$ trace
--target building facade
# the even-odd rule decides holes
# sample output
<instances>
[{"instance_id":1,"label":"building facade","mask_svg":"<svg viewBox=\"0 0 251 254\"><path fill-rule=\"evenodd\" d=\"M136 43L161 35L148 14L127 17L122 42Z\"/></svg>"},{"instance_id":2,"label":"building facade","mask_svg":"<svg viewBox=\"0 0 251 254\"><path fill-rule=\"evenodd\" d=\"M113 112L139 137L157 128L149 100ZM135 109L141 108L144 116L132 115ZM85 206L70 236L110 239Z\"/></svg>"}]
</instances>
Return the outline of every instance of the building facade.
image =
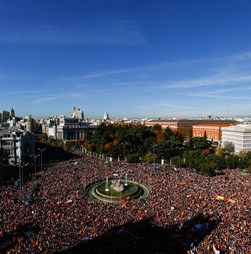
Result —
<instances>
[{"instance_id":1,"label":"building facade","mask_svg":"<svg viewBox=\"0 0 251 254\"><path fill-rule=\"evenodd\" d=\"M4 129L0 129L0 149L4 151L4 153L8 155L10 165L17 165L17 163L21 163L29 160L29 155L34 154L35 148L35 140L34 135L29 132L22 130L12 127L14 128Z\"/></svg>"},{"instance_id":2,"label":"building facade","mask_svg":"<svg viewBox=\"0 0 251 254\"><path fill-rule=\"evenodd\" d=\"M183 119L180 119L176 120L168 120L150 121L146 121L145 124L147 126L153 126L156 124L158 124L162 126L162 128L170 128L171 130L180 132L184 137L185 138L189 137L190 133L192 134L192 137L203 137L206 135L207 139L216 141L220 141L221 139L221 128L227 126L238 125L236 124L240 123L234 120L223 120L205 119L197 120Z\"/></svg>"},{"instance_id":3,"label":"building facade","mask_svg":"<svg viewBox=\"0 0 251 254\"><path fill-rule=\"evenodd\" d=\"M221 140L221 126L209 126L195 125L194 127L193 125L192 136L193 137L202 137L206 136L206 137L208 140L219 141Z\"/></svg>"},{"instance_id":4,"label":"building facade","mask_svg":"<svg viewBox=\"0 0 251 254\"><path fill-rule=\"evenodd\" d=\"M238 153L242 151L248 152L246 151L251 151L251 123L243 123L245 124L236 125L238 126L224 127L222 129L222 137L221 139L223 148L228 142L234 143L233 144L235 149L235 153Z\"/></svg>"},{"instance_id":5,"label":"building facade","mask_svg":"<svg viewBox=\"0 0 251 254\"><path fill-rule=\"evenodd\" d=\"M72 118L76 118L80 120L84 120L84 113L81 109L77 109L75 106L72 111Z\"/></svg>"},{"instance_id":6,"label":"building facade","mask_svg":"<svg viewBox=\"0 0 251 254\"><path fill-rule=\"evenodd\" d=\"M72 141L83 140L85 136L85 132L87 129L92 130L92 131L96 129L96 126L92 125L87 124L89 123L84 122L80 122L79 119L75 118L66 118L65 116L61 116L59 119L59 124L57 125L56 138L59 140Z\"/></svg>"}]
</instances>

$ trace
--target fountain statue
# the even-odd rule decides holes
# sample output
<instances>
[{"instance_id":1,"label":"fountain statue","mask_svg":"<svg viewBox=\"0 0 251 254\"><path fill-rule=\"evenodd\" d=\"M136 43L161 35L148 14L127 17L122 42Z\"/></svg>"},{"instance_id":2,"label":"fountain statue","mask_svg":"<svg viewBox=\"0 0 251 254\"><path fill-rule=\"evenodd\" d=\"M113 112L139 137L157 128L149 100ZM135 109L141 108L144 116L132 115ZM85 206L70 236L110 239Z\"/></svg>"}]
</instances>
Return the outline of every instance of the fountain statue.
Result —
<instances>
[{"instance_id":1,"label":"fountain statue","mask_svg":"<svg viewBox=\"0 0 251 254\"><path fill-rule=\"evenodd\" d=\"M119 181L121 180L112 180L112 184L110 186L112 189L118 192L123 192L124 190L124 185Z\"/></svg>"}]
</instances>

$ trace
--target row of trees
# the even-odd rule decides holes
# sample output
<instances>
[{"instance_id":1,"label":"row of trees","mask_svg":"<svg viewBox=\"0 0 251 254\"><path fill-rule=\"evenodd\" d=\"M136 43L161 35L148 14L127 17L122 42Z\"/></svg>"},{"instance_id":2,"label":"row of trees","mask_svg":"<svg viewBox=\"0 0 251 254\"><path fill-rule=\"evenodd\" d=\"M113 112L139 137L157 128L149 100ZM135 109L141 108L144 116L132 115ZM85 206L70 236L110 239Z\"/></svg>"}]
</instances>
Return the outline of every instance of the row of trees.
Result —
<instances>
[{"instance_id":1,"label":"row of trees","mask_svg":"<svg viewBox=\"0 0 251 254\"><path fill-rule=\"evenodd\" d=\"M94 132L87 129L85 133L85 139L74 142L65 142L52 139L43 134L39 140L63 147L65 150L69 150L73 147L84 147L90 152L101 154L116 159L126 160L131 163L139 162L160 163L163 158L166 163L170 163L176 167L183 166L194 168L210 175L215 175L219 173L222 168L249 168L251 171L251 152L242 152L238 155L234 154L234 147L232 143L228 143L224 148L219 147L208 140L205 133L204 137L198 138L198 137L187 140L177 131L173 131L169 128L164 129L158 124L152 127L147 127L143 125L133 125L109 124L101 123Z\"/></svg>"},{"instance_id":2,"label":"row of trees","mask_svg":"<svg viewBox=\"0 0 251 254\"><path fill-rule=\"evenodd\" d=\"M52 144L54 146L60 146L66 150L70 150L74 147L84 147L89 151L95 153L100 153L115 159L126 160L131 163L138 162L160 163L162 159L176 167L185 166L196 169L202 172L212 175L218 174L222 168L249 168L251 171L251 152L242 152L237 155L234 152L234 146L230 143L223 148L215 146L206 138L206 132L203 138L191 138L185 141L183 137L178 131L173 131L169 128L163 129L159 124L152 127L147 127L143 125L133 125L109 124L101 123L94 132L87 129L85 133L85 139L74 142L66 142L50 138L45 134L39 135L38 140L43 142ZM8 156L2 149L0 152L0 183L16 176L17 172L16 167L11 167L8 163Z\"/></svg>"},{"instance_id":3,"label":"row of trees","mask_svg":"<svg viewBox=\"0 0 251 254\"><path fill-rule=\"evenodd\" d=\"M136 126L127 126L116 124L107 124L103 123L97 127L95 132L88 131L86 132L84 141L78 141L77 145L82 145L90 151L104 154L109 157L125 159L126 156L128 162L138 162L143 161L151 163L156 162L160 163L161 159L163 159L167 162L178 167L181 165L197 169L205 173L212 175L219 173L222 168L251 168L251 152L234 155L234 147L232 143L227 144L224 148L214 146L212 142L208 141L205 133L204 137L198 138L193 138L185 141L182 135L178 131L173 131L169 128L164 129L158 124L152 127L147 127L142 125Z\"/></svg>"}]
</instances>

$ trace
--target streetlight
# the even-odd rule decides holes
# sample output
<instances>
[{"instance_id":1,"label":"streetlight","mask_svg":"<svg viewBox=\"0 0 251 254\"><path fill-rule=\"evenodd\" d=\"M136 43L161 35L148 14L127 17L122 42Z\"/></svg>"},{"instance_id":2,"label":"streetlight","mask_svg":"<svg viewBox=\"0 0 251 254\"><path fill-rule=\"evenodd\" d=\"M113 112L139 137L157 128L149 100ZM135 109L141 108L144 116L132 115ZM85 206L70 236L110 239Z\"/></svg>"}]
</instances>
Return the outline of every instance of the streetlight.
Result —
<instances>
[{"instance_id":1,"label":"streetlight","mask_svg":"<svg viewBox=\"0 0 251 254\"><path fill-rule=\"evenodd\" d=\"M124 161L126 161L125 156L125 143L120 143L122 144L124 148L123 153Z\"/></svg>"},{"instance_id":2,"label":"streetlight","mask_svg":"<svg viewBox=\"0 0 251 254\"><path fill-rule=\"evenodd\" d=\"M180 170L181 158L181 150L185 148L183 147L179 147L179 168Z\"/></svg>"},{"instance_id":3,"label":"streetlight","mask_svg":"<svg viewBox=\"0 0 251 254\"><path fill-rule=\"evenodd\" d=\"M34 161L34 165L35 177L35 188L36 186L36 172L37 174L36 169L36 158L40 155L37 155L33 154L28 156L33 157Z\"/></svg>"},{"instance_id":4,"label":"streetlight","mask_svg":"<svg viewBox=\"0 0 251 254\"><path fill-rule=\"evenodd\" d=\"M152 144L153 148L153 164L155 164L154 152L154 148L159 145L154 143Z\"/></svg>"},{"instance_id":5,"label":"streetlight","mask_svg":"<svg viewBox=\"0 0 251 254\"><path fill-rule=\"evenodd\" d=\"M26 163L24 164L20 162L18 163L19 167L19 178L20 182L19 187L20 185L20 191L22 189L23 183L23 167L27 166L29 163Z\"/></svg>"},{"instance_id":6,"label":"streetlight","mask_svg":"<svg viewBox=\"0 0 251 254\"><path fill-rule=\"evenodd\" d=\"M42 148L38 148L39 152L40 150L41 156L41 172L42 170L42 165L43 163L42 158L42 154L44 150L45 152L46 148L40 149Z\"/></svg>"}]
</instances>

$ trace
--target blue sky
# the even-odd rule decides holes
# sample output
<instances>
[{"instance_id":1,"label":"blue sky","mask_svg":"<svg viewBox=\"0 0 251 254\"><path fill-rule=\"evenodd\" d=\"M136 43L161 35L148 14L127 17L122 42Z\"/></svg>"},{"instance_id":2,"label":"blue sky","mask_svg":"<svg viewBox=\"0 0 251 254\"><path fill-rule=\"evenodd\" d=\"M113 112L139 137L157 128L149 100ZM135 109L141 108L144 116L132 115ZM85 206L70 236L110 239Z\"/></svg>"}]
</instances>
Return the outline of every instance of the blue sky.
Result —
<instances>
[{"instance_id":1,"label":"blue sky","mask_svg":"<svg viewBox=\"0 0 251 254\"><path fill-rule=\"evenodd\" d=\"M112 117L205 117L209 115L220 116L251 115L251 1L247 0L102 0L0 0L0 110L10 110L13 106L18 116L25 116L30 114L34 117L54 116L63 114L69 116L74 106L83 109L87 118L99 118L106 112Z\"/></svg>"}]
</instances>

